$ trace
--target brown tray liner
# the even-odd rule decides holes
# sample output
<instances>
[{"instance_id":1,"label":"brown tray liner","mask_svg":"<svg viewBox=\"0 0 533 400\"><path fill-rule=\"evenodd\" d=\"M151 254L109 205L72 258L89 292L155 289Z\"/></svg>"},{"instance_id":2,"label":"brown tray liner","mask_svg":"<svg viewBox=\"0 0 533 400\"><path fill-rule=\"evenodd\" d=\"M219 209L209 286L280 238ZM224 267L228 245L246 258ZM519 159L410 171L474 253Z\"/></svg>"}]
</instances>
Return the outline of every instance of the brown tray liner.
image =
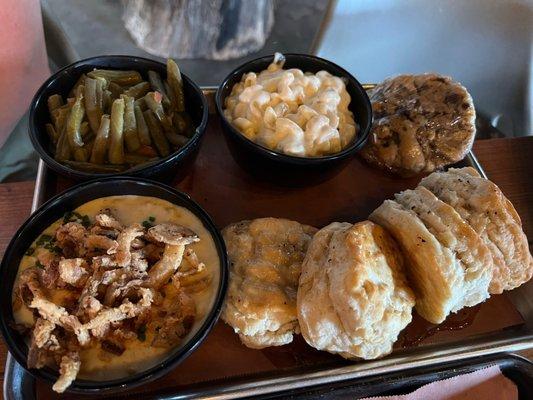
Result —
<instances>
[{"instance_id":1,"label":"brown tray liner","mask_svg":"<svg viewBox=\"0 0 533 400\"><path fill-rule=\"evenodd\" d=\"M280 173L278 183L258 179L242 168L231 155L216 115L211 114L203 142L195 161L182 180L171 185L187 193L209 213L219 228L236 221L268 216L283 217L319 227L334 221L354 222L364 220L385 199L392 197L394 193L416 186L420 178L401 179L372 168L356 157L344 165L326 180L319 180L297 187L284 185L284 175ZM312 349L300 336L290 345L259 350L247 349L229 327L220 320L202 345L185 361L165 376L149 384L121 393L121 396L145 393L178 393L189 385L254 376L277 374L312 367L337 367L350 363L340 357ZM463 310L447 319L439 328L426 322L415 314L413 322L402 332L395 348L407 348L436 343L453 342L519 325L525 321L505 294L494 296L479 306ZM46 180L44 198L48 198L72 185L70 181L49 172ZM37 399L57 398L48 384L39 381L37 385ZM63 399L79 399L86 396L63 394Z\"/></svg>"}]
</instances>

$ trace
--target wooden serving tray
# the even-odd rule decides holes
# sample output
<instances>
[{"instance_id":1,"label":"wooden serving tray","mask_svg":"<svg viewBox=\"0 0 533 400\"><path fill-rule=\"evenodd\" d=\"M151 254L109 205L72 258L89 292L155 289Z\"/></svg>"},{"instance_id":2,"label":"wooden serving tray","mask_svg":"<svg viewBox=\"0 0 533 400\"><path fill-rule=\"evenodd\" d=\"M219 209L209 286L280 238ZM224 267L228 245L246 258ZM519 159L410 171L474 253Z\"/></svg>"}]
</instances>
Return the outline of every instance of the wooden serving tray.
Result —
<instances>
[{"instance_id":1,"label":"wooden serving tray","mask_svg":"<svg viewBox=\"0 0 533 400\"><path fill-rule=\"evenodd\" d=\"M481 305L466 309L449 317L443 324L436 326L425 322L415 313L413 321L402 333L391 355L382 360L351 362L325 352L314 350L299 336L289 345L258 350L247 349L229 327L220 320L202 345L184 362L165 376L151 383L112 397L149 398L170 398L194 396L237 396L267 393L297 385L310 385L351 377L364 376L443 362L444 357L462 358L499 351L506 346L519 349L532 344L525 341L523 332L524 320L507 294L492 297ZM370 167L356 156L327 176L313 176L287 184L285 174L278 172L268 173L260 178L239 165L231 155L216 114L210 114L207 130L196 159L189 170L175 172L184 179L175 179L169 184L187 193L209 213L219 228L236 221L268 216L288 218L320 228L333 221L357 222L363 220L386 199L392 197L394 193L416 186L421 178L403 179ZM43 169L36 199L39 204L74 184L49 170ZM49 384L38 381L35 389L37 399L57 398ZM461 164L477 166L475 158L469 157ZM81 395L63 394L63 399L81 399Z\"/></svg>"}]
</instances>

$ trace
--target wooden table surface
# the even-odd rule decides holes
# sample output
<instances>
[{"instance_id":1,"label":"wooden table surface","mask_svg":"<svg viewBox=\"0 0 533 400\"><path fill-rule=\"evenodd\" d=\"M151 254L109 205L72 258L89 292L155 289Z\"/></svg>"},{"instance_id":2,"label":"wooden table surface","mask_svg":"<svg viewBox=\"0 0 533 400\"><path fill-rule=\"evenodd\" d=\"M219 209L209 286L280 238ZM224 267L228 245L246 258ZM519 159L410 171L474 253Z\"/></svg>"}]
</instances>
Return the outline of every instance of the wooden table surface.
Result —
<instances>
[{"instance_id":1,"label":"wooden table surface","mask_svg":"<svg viewBox=\"0 0 533 400\"><path fill-rule=\"evenodd\" d=\"M530 247L533 233L533 137L525 137L521 138L495 139L477 141L474 145L474 152L491 180L499 186L515 206L522 219L525 231L530 241ZM5 248L18 228L29 215L32 201L34 182L0 183L0 213L2 220L0 227L0 255L3 255ZM0 341L0 382L3 386L3 374L7 351L4 344ZM529 358L533 358L533 350L525 353Z\"/></svg>"}]
</instances>

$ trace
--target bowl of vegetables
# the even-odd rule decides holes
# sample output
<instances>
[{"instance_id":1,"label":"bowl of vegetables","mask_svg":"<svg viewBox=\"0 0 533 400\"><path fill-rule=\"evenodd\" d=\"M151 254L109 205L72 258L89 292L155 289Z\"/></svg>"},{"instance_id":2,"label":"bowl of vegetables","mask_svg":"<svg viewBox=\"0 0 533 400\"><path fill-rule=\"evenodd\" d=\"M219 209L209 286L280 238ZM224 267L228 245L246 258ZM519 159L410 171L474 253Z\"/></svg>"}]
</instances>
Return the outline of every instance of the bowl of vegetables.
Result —
<instances>
[{"instance_id":1,"label":"bowl of vegetables","mask_svg":"<svg viewBox=\"0 0 533 400\"><path fill-rule=\"evenodd\" d=\"M30 105L29 126L30 137L33 145L45 163L56 172L75 180L85 180L103 176L128 175L147 177L160 175L173 170L178 170L190 161L198 148L207 124L208 112L207 100L198 86L180 71L176 63L169 59L166 64L140 57L118 55L93 57L76 62L62 69L50 77L37 92Z\"/></svg>"}]
</instances>

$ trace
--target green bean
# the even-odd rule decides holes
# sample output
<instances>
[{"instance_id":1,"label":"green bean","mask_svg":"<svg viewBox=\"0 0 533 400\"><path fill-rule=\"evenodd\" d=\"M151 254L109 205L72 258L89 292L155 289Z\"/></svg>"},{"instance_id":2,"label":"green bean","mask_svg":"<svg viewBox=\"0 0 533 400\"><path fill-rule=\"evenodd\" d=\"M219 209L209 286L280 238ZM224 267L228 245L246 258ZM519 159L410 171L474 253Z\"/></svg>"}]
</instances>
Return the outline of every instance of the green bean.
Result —
<instances>
[{"instance_id":1,"label":"green bean","mask_svg":"<svg viewBox=\"0 0 533 400\"><path fill-rule=\"evenodd\" d=\"M64 126L68 116L70 112L70 107L67 103L66 105L60 107L56 109L52 112L51 118L55 128L57 132L62 132Z\"/></svg>"},{"instance_id":2,"label":"green bean","mask_svg":"<svg viewBox=\"0 0 533 400\"><path fill-rule=\"evenodd\" d=\"M150 134L142 111L139 106L135 105L134 110L137 126L137 131L140 142L143 145L150 145L151 141Z\"/></svg>"},{"instance_id":3,"label":"green bean","mask_svg":"<svg viewBox=\"0 0 533 400\"><path fill-rule=\"evenodd\" d=\"M148 80L144 80L139 72L96 69L80 76L65 101L59 94L52 95L46 100L52 122L45 125L46 131L55 147L56 160L65 161L74 168L95 172L115 172L124 171L129 165L136 169L156 161L158 156L165 157L174 149L185 145L194 132L194 127L190 118L185 112L183 78L177 64L172 60L167 60L167 79L163 80L160 73L148 70Z\"/></svg>"},{"instance_id":4,"label":"green bean","mask_svg":"<svg viewBox=\"0 0 533 400\"><path fill-rule=\"evenodd\" d=\"M98 108L99 108L101 112L100 117L105 113L105 92L107 85L107 81L106 83L105 79L98 78L96 81L95 96L96 94L96 104ZM98 123L100 122L99 120Z\"/></svg>"},{"instance_id":5,"label":"green bean","mask_svg":"<svg viewBox=\"0 0 533 400\"><path fill-rule=\"evenodd\" d=\"M96 164L88 162L81 162L65 160L64 163L73 168L81 171L93 173L118 173L122 172L127 169L127 165L104 165Z\"/></svg>"},{"instance_id":6,"label":"green bean","mask_svg":"<svg viewBox=\"0 0 533 400\"><path fill-rule=\"evenodd\" d=\"M82 139L84 142L93 138L94 137L94 133L91 129L88 122L87 121L83 121L80 126L80 132Z\"/></svg>"},{"instance_id":7,"label":"green bean","mask_svg":"<svg viewBox=\"0 0 533 400\"><path fill-rule=\"evenodd\" d=\"M174 94L175 98L175 102L174 107L177 112L185 112L185 103L184 96L183 83L181 73L177 64L171 59L167 59L167 81L169 85L171 90Z\"/></svg>"},{"instance_id":8,"label":"green bean","mask_svg":"<svg viewBox=\"0 0 533 400\"><path fill-rule=\"evenodd\" d=\"M177 132L178 132L185 135L187 132L187 122L185 118L186 113L174 113L172 117L173 117L173 124L176 128Z\"/></svg>"},{"instance_id":9,"label":"green bean","mask_svg":"<svg viewBox=\"0 0 533 400\"><path fill-rule=\"evenodd\" d=\"M170 147L168 142L157 119L154 113L150 110L144 111L145 120L147 124L154 143L159 153L162 157L166 157L170 152Z\"/></svg>"},{"instance_id":10,"label":"green bean","mask_svg":"<svg viewBox=\"0 0 533 400\"><path fill-rule=\"evenodd\" d=\"M125 95L132 97L136 99L143 97L145 94L149 92L150 88L150 84L147 82L143 81L143 82L137 84L130 87L122 93Z\"/></svg>"},{"instance_id":11,"label":"green bean","mask_svg":"<svg viewBox=\"0 0 533 400\"><path fill-rule=\"evenodd\" d=\"M143 97L136 100L135 101L135 106L137 106L143 111L144 111L148 108L144 99L144 97Z\"/></svg>"},{"instance_id":12,"label":"green bean","mask_svg":"<svg viewBox=\"0 0 533 400\"><path fill-rule=\"evenodd\" d=\"M124 122L124 111L125 105L123 99L117 99L112 103L110 122L110 139L108 155L109 162L112 164L124 164L124 140L123 136Z\"/></svg>"},{"instance_id":13,"label":"green bean","mask_svg":"<svg viewBox=\"0 0 533 400\"><path fill-rule=\"evenodd\" d=\"M70 147L74 150L83 146L83 140L81 136L80 128L85 112L83 101L83 92L79 90L66 122L66 132L68 140Z\"/></svg>"},{"instance_id":14,"label":"green bean","mask_svg":"<svg viewBox=\"0 0 533 400\"><path fill-rule=\"evenodd\" d=\"M100 126L97 132L90 160L91 163L100 164L104 164L106 156L109 136L110 126L110 119L108 114L104 114L101 118Z\"/></svg>"},{"instance_id":15,"label":"green bean","mask_svg":"<svg viewBox=\"0 0 533 400\"><path fill-rule=\"evenodd\" d=\"M129 172L133 172L140 169L144 168L149 165L156 163L160 158L155 158L154 160L148 161L144 163L138 164L128 169Z\"/></svg>"},{"instance_id":16,"label":"green bean","mask_svg":"<svg viewBox=\"0 0 533 400\"><path fill-rule=\"evenodd\" d=\"M82 74L78 79L74 86L69 93L69 98L76 97L76 95L77 91L80 86L84 85L85 80L86 76L85 74Z\"/></svg>"},{"instance_id":17,"label":"green bean","mask_svg":"<svg viewBox=\"0 0 533 400\"><path fill-rule=\"evenodd\" d=\"M121 97L125 102L124 121L124 138L128 151L133 152L137 150L140 146L139 137L137 133L137 127L134 109L134 98L123 94Z\"/></svg>"},{"instance_id":18,"label":"green bean","mask_svg":"<svg viewBox=\"0 0 533 400\"><path fill-rule=\"evenodd\" d=\"M122 94L124 89L119 85L113 82L110 82L108 88L112 95L112 98L115 99L119 98L121 94Z\"/></svg>"},{"instance_id":19,"label":"green bean","mask_svg":"<svg viewBox=\"0 0 533 400\"><path fill-rule=\"evenodd\" d=\"M71 158L71 150L68 141L66 133L66 125L63 129L62 133L60 134L56 148L55 159L59 161L63 161L68 160Z\"/></svg>"},{"instance_id":20,"label":"green bean","mask_svg":"<svg viewBox=\"0 0 533 400\"><path fill-rule=\"evenodd\" d=\"M175 95L167 81L165 81L164 84L165 90L169 99L170 105L171 103L170 109L174 111L175 113L175 105L177 101Z\"/></svg>"},{"instance_id":21,"label":"green bean","mask_svg":"<svg viewBox=\"0 0 533 400\"><path fill-rule=\"evenodd\" d=\"M148 157L136 154L126 154L125 157L125 162L130 165L136 165L154 161L160 159L157 157Z\"/></svg>"},{"instance_id":22,"label":"green bean","mask_svg":"<svg viewBox=\"0 0 533 400\"><path fill-rule=\"evenodd\" d=\"M74 159L77 161L79 161L83 162L88 161L89 155L89 154L86 148L84 147L80 147L82 148L75 148L73 151L74 155Z\"/></svg>"},{"instance_id":23,"label":"green bean","mask_svg":"<svg viewBox=\"0 0 533 400\"><path fill-rule=\"evenodd\" d=\"M108 90L104 90L102 95L102 99L103 105L102 109L104 113L110 113L110 111L112 103L112 93Z\"/></svg>"},{"instance_id":24,"label":"green bean","mask_svg":"<svg viewBox=\"0 0 533 400\"><path fill-rule=\"evenodd\" d=\"M45 126L48 136L49 134L50 139L54 144L58 142L59 136L53 125L51 123L47 123Z\"/></svg>"},{"instance_id":25,"label":"green bean","mask_svg":"<svg viewBox=\"0 0 533 400\"><path fill-rule=\"evenodd\" d=\"M162 96L162 100L163 106L167 109L169 109L171 105L170 101L168 97L162 80L160 76L157 72L150 70L149 72L148 70L148 75L149 81L153 91L161 92Z\"/></svg>"},{"instance_id":26,"label":"green bean","mask_svg":"<svg viewBox=\"0 0 533 400\"><path fill-rule=\"evenodd\" d=\"M175 134L174 137L172 144L173 144L176 146L181 147L185 145L189 140L189 138L183 135L179 134Z\"/></svg>"},{"instance_id":27,"label":"green bean","mask_svg":"<svg viewBox=\"0 0 533 400\"><path fill-rule=\"evenodd\" d=\"M102 90L106 90L108 88L109 82L105 78L101 77L97 77L92 79L96 79L98 81L102 88Z\"/></svg>"},{"instance_id":28,"label":"green bean","mask_svg":"<svg viewBox=\"0 0 533 400\"><path fill-rule=\"evenodd\" d=\"M54 110L58 109L59 108L63 105L63 100L61 96L57 94L55 94L48 97L47 102L48 107L50 114L52 114Z\"/></svg>"},{"instance_id":29,"label":"green bean","mask_svg":"<svg viewBox=\"0 0 533 400\"><path fill-rule=\"evenodd\" d=\"M149 92L144 96L144 100L146 104L147 108L151 110L160 122L165 118L165 113L161 102L162 100L162 95L158 92Z\"/></svg>"},{"instance_id":30,"label":"green bean","mask_svg":"<svg viewBox=\"0 0 533 400\"><path fill-rule=\"evenodd\" d=\"M135 71L108 70L99 69L95 69L87 74L89 77L94 78L100 77L105 79L110 82L113 82L120 85L124 86L129 85L133 85L141 82L142 78L139 72Z\"/></svg>"},{"instance_id":31,"label":"green bean","mask_svg":"<svg viewBox=\"0 0 533 400\"><path fill-rule=\"evenodd\" d=\"M94 79L88 77L85 81L85 89L84 91L86 112L88 121L93 132L96 132L98 129L101 117L103 113L98 97L97 92L97 88L100 84Z\"/></svg>"},{"instance_id":32,"label":"green bean","mask_svg":"<svg viewBox=\"0 0 533 400\"><path fill-rule=\"evenodd\" d=\"M164 127L164 133L169 142L173 145L179 147L183 146L188 140L188 138L175 132L172 126L168 127Z\"/></svg>"},{"instance_id":33,"label":"green bean","mask_svg":"<svg viewBox=\"0 0 533 400\"><path fill-rule=\"evenodd\" d=\"M83 150L86 152L87 156L87 161L92 153L93 146L94 148L95 139L91 139L84 145Z\"/></svg>"},{"instance_id":34,"label":"green bean","mask_svg":"<svg viewBox=\"0 0 533 400\"><path fill-rule=\"evenodd\" d=\"M164 133L170 143L176 146L180 146L181 140L177 136L177 134L173 128L171 119L165 115L164 110L162 104L162 95L158 92L149 92L144 98L146 103L148 107L154 114L157 118L163 127Z\"/></svg>"}]
</instances>

